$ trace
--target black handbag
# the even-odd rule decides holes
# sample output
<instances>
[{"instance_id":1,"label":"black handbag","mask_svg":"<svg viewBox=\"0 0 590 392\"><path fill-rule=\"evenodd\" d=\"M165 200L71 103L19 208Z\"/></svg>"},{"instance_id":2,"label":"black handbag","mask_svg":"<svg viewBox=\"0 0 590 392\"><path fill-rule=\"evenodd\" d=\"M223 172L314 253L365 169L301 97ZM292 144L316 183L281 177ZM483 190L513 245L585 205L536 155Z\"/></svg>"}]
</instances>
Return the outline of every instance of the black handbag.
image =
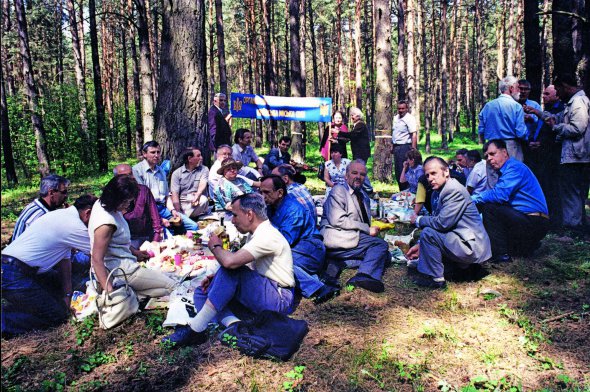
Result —
<instances>
[{"instance_id":1,"label":"black handbag","mask_svg":"<svg viewBox=\"0 0 590 392\"><path fill-rule=\"evenodd\" d=\"M233 348L237 348L241 353L256 358L288 360L297 352L304 338L309 330L307 322L303 320L296 320L277 312L267 310L256 315L254 319L231 324L230 326L220 333L219 338L222 344Z\"/></svg>"},{"instance_id":2,"label":"black handbag","mask_svg":"<svg viewBox=\"0 0 590 392\"><path fill-rule=\"evenodd\" d=\"M318 167L318 173L317 175L320 180L324 181L324 178L325 164L323 161Z\"/></svg>"}]
</instances>

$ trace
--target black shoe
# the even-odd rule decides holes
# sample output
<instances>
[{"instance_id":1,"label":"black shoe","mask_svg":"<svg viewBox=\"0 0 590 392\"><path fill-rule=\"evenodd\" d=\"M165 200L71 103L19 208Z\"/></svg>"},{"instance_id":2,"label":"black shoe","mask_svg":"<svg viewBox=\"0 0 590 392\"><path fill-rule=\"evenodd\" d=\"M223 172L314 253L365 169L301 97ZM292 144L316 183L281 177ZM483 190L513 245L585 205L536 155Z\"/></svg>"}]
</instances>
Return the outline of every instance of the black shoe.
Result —
<instances>
[{"instance_id":1,"label":"black shoe","mask_svg":"<svg viewBox=\"0 0 590 392\"><path fill-rule=\"evenodd\" d=\"M340 295L340 289L327 284L323 285L317 292L312 301L316 305L324 303Z\"/></svg>"},{"instance_id":2,"label":"black shoe","mask_svg":"<svg viewBox=\"0 0 590 392\"><path fill-rule=\"evenodd\" d=\"M504 254L502 255L493 257L490 261L493 263L498 263L496 264L503 263L509 263L513 262L513 261L512 257L508 254Z\"/></svg>"},{"instance_id":3,"label":"black shoe","mask_svg":"<svg viewBox=\"0 0 590 392\"><path fill-rule=\"evenodd\" d=\"M355 287L359 287L364 289L375 293L379 293L384 292L385 288L383 283L379 280L375 279L368 275L363 273L358 273L347 281L346 286L351 285Z\"/></svg>"},{"instance_id":4,"label":"black shoe","mask_svg":"<svg viewBox=\"0 0 590 392\"><path fill-rule=\"evenodd\" d=\"M326 285L332 286L333 287L339 289L341 288L339 281L337 277L333 277L325 275L325 276L320 279L320 281L324 283Z\"/></svg>"},{"instance_id":5,"label":"black shoe","mask_svg":"<svg viewBox=\"0 0 590 392\"><path fill-rule=\"evenodd\" d=\"M433 278L423 275L421 276L417 276L413 281L413 283L421 287L436 289L442 289L446 288L446 282L445 280L441 281L434 281Z\"/></svg>"},{"instance_id":6,"label":"black shoe","mask_svg":"<svg viewBox=\"0 0 590 392\"><path fill-rule=\"evenodd\" d=\"M190 345L199 345L205 343L208 339L208 335L206 331L200 332L196 332L191 329L190 326L178 326L173 334L167 336L162 339L162 343L170 342L174 344L174 347L182 347Z\"/></svg>"}]
</instances>

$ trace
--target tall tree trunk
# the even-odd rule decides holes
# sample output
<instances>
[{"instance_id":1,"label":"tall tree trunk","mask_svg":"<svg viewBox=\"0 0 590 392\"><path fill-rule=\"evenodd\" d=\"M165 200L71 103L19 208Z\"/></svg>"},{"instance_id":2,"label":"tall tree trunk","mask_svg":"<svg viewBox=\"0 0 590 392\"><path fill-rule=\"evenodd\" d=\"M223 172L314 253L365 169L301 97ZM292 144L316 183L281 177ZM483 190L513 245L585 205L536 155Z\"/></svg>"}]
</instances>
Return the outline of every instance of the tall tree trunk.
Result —
<instances>
[{"instance_id":1,"label":"tall tree trunk","mask_svg":"<svg viewBox=\"0 0 590 392\"><path fill-rule=\"evenodd\" d=\"M290 61L290 55L289 42L290 38L289 23L289 8L290 0L285 0L285 10L284 14L285 26L284 44L285 58L284 68L285 76L285 86L284 95L287 96L290 94L291 88Z\"/></svg>"},{"instance_id":2,"label":"tall tree trunk","mask_svg":"<svg viewBox=\"0 0 590 392\"><path fill-rule=\"evenodd\" d=\"M343 108L345 104L344 100L345 94L344 67L342 53L343 53L342 46L342 0L337 0L336 27L337 31L336 34L337 40L336 49L338 61L338 86L337 95L336 106L341 109Z\"/></svg>"},{"instance_id":3,"label":"tall tree trunk","mask_svg":"<svg viewBox=\"0 0 590 392\"><path fill-rule=\"evenodd\" d=\"M215 74L215 44L214 46L215 38L215 28L213 20L214 4L214 0L208 0L208 19L209 41L208 53L209 61L209 88L210 100L213 101L216 89L215 87L216 83Z\"/></svg>"},{"instance_id":4,"label":"tall tree trunk","mask_svg":"<svg viewBox=\"0 0 590 392\"><path fill-rule=\"evenodd\" d=\"M542 53L541 55L542 67L543 77L542 75L543 86L545 87L551 85L551 76L550 69L551 61L549 57L547 38L550 33L548 25L549 16L547 15L549 11L550 0L544 0L543 9L542 25L541 34L541 49Z\"/></svg>"},{"instance_id":5,"label":"tall tree trunk","mask_svg":"<svg viewBox=\"0 0 590 392\"><path fill-rule=\"evenodd\" d=\"M142 121L141 100L140 71L139 60L137 51L135 34L131 38L131 50L133 65L133 93L135 112L135 151L138 159L142 158L142 148L144 139Z\"/></svg>"},{"instance_id":6,"label":"tall tree trunk","mask_svg":"<svg viewBox=\"0 0 590 392\"><path fill-rule=\"evenodd\" d=\"M406 100L406 55L407 57L406 48L406 28L405 24L406 12L406 0L398 0L398 7L397 11L398 21L398 61L397 65L398 75L398 100Z\"/></svg>"},{"instance_id":7,"label":"tall tree trunk","mask_svg":"<svg viewBox=\"0 0 590 392\"><path fill-rule=\"evenodd\" d=\"M542 55L540 37L539 14L538 0L524 0L524 18L528 22L524 24L525 46L525 58L526 78L531 84L531 89L530 98L540 103L542 87Z\"/></svg>"},{"instance_id":8,"label":"tall tree trunk","mask_svg":"<svg viewBox=\"0 0 590 392\"><path fill-rule=\"evenodd\" d=\"M271 34L271 4L270 0L264 0L263 5L264 28L265 52L265 87L267 94L273 96L277 95L276 77L274 71L274 65L272 53ZM277 121L273 119L274 120L270 120L270 128L269 141L271 146L275 146L277 141Z\"/></svg>"},{"instance_id":9,"label":"tall tree trunk","mask_svg":"<svg viewBox=\"0 0 590 392\"><path fill-rule=\"evenodd\" d=\"M431 101L430 94L430 89L428 67L429 62L427 46L427 23L428 17L425 5L426 0L422 0L422 9L423 14L421 19L422 23L421 27L423 36L422 43L423 76L424 104L424 120L425 142L425 147L426 153L430 153L431 149L430 141L431 119L430 105Z\"/></svg>"},{"instance_id":10,"label":"tall tree trunk","mask_svg":"<svg viewBox=\"0 0 590 392\"><path fill-rule=\"evenodd\" d=\"M87 69L86 54L84 49L85 47L84 19L84 0L79 0L79 3L77 7L78 16L77 21L78 19L78 30L77 28L79 45L81 49L81 60L82 68L85 75Z\"/></svg>"},{"instance_id":11,"label":"tall tree trunk","mask_svg":"<svg viewBox=\"0 0 590 392\"><path fill-rule=\"evenodd\" d=\"M153 102L157 102L158 90L158 60L157 62L158 52L157 46L158 40L158 20L157 5L156 7L157 0L144 0L146 8L146 18L148 29L148 37L150 52L150 62L152 71L151 75L152 81Z\"/></svg>"},{"instance_id":12,"label":"tall tree trunk","mask_svg":"<svg viewBox=\"0 0 590 392\"><path fill-rule=\"evenodd\" d=\"M10 135L11 135L9 123L8 109L3 72L1 65L0 68L0 118L2 141L2 147L4 166L6 174L6 178L9 184L14 185L18 184L18 180L15 168L12 144ZM2 32L3 27L0 27L0 41L4 32Z\"/></svg>"},{"instance_id":13,"label":"tall tree trunk","mask_svg":"<svg viewBox=\"0 0 590 392\"><path fill-rule=\"evenodd\" d=\"M121 32L122 58L122 65L123 83L124 105L125 124L126 136L126 149L128 154L131 154L132 150L132 136L130 119L129 102L128 70L127 49L127 41L125 28L121 28Z\"/></svg>"},{"instance_id":14,"label":"tall tree trunk","mask_svg":"<svg viewBox=\"0 0 590 392\"><path fill-rule=\"evenodd\" d=\"M163 11L160 67L161 69L156 116L156 134L163 147L163 155L169 157L174 163L186 147L192 145L200 149L204 157L210 157L207 126L208 97L207 92L205 25L205 10L204 1L184 0L172 0L166 2Z\"/></svg>"},{"instance_id":15,"label":"tall tree trunk","mask_svg":"<svg viewBox=\"0 0 590 392\"><path fill-rule=\"evenodd\" d=\"M308 14L311 43L311 47L313 80L313 89L315 98L320 96L320 89L318 75L317 45L315 29L313 5L311 0L308 0L307 4L308 4L307 8Z\"/></svg>"},{"instance_id":16,"label":"tall tree trunk","mask_svg":"<svg viewBox=\"0 0 590 392\"><path fill-rule=\"evenodd\" d=\"M291 97L303 97L303 92L301 70L301 61L299 56L300 48L300 17L299 19L300 4L299 0L289 0L289 20L291 59ZM295 121L291 121L291 132L292 142L291 147L294 161L304 162L305 157L305 146L303 142L303 138L301 122Z\"/></svg>"},{"instance_id":17,"label":"tall tree trunk","mask_svg":"<svg viewBox=\"0 0 590 392\"><path fill-rule=\"evenodd\" d=\"M376 137L373 168L374 178L381 181L392 181L393 160L392 159L392 144L391 140L393 115L392 110L392 68L391 37L390 6L388 0L374 0L374 23L376 30L375 42L376 52L376 62L377 66L376 73Z\"/></svg>"},{"instance_id":18,"label":"tall tree trunk","mask_svg":"<svg viewBox=\"0 0 590 392\"><path fill-rule=\"evenodd\" d=\"M217 41L218 55L219 73L220 81L220 91L225 94L228 95L227 84L227 73L226 68L225 49L224 32L223 21L222 0L215 0L216 22Z\"/></svg>"},{"instance_id":19,"label":"tall tree trunk","mask_svg":"<svg viewBox=\"0 0 590 392\"><path fill-rule=\"evenodd\" d=\"M79 111L81 135L84 142L83 150L86 157L88 157L90 140L87 113L87 106L86 83L81 43L79 39L78 24L75 6L75 0L67 0L67 4L70 21L70 27L72 46L74 57L74 65L75 71L79 105L80 105Z\"/></svg>"},{"instance_id":20,"label":"tall tree trunk","mask_svg":"<svg viewBox=\"0 0 590 392\"><path fill-rule=\"evenodd\" d=\"M498 16L498 20L496 28L497 46L497 57L496 76L498 80L502 79L506 76L505 71L505 56L504 58L506 35L506 15L511 12L507 8L508 0L502 0L502 4L500 6L502 11Z\"/></svg>"},{"instance_id":21,"label":"tall tree trunk","mask_svg":"<svg viewBox=\"0 0 590 392\"><path fill-rule=\"evenodd\" d=\"M28 31L25 10L23 0L16 0L14 1L17 20L17 24L22 62L23 75L25 86L25 92L27 99L36 140L36 149L38 161L38 169L42 177L48 175L50 171L50 164L47 152L46 134L41 115L41 109L38 102L38 92L34 77L34 73L29 42Z\"/></svg>"},{"instance_id":22,"label":"tall tree trunk","mask_svg":"<svg viewBox=\"0 0 590 392\"><path fill-rule=\"evenodd\" d=\"M306 97L307 95L307 78L306 73L307 69L306 60L306 54L307 36L306 32L307 20L306 14L307 2L312 0L300 0L300 6L299 14L300 22L300 49L299 47L301 66L300 70L301 78L300 84L301 92L301 96ZM302 121L300 124L302 136L303 151L301 161L305 160L307 140L306 123Z\"/></svg>"},{"instance_id":23,"label":"tall tree trunk","mask_svg":"<svg viewBox=\"0 0 590 392\"><path fill-rule=\"evenodd\" d=\"M154 88L152 76L154 71L152 67L150 46L149 41L149 29L148 25L146 4L145 0L133 0L137 10L138 16L138 32L140 55L140 72L141 90L142 118L143 132L144 138L143 143L154 139Z\"/></svg>"},{"instance_id":24,"label":"tall tree trunk","mask_svg":"<svg viewBox=\"0 0 590 392\"><path fill-rule=\"evenodd\" d=\"M414 62L415 64L415 47L414 43L415 39L415 30L416 8L414 5L414 0L407 0L406 20L407 22L406 47L407 61L406 78L407 82L406 87L406 99L408 102L411 114L419 121L420 116L416 109L416 80Z\"/></svg>"},{"instance_id":25,"label":"tall tree trunk","mask_svg":"<svg viewBox=\"0 0 590 392\"><path fill-rule=\"evenodd\" d=\"M363 31L364 35L365 61L366 96L367 102L365 110L366 114L366 122L372 135L374 136L375 122L375 104L374 73L375 69L374 64L374 35L373 0L365 0L364 17L364 27ZM370 8L372 12L368 12Z\"/></svg>"},{"instance_id":26,"label":"tall tree trunk","mask_svg":"<svg viewBox=\"0 0 590 392\"><path fill-rule=\"evenodd\" d=\"M355 59L355 95L356 107L363 109L362 100L362 71L361 48L361 13L363 0L356 0L355 11L355 20L354 27L355 33L354 37Z\"/></svg>"},{"instance_id":27,"label":"tall tree trunk","mask_svg":"<svg viewBox=\"0 0 590 392\"><path fill-rule=\"evenodd\" d=\"M100 64L98 49L98 43L96 19L96 11L95 0L89 0L88 4L89 14L90 35L91 47L91 53L93 65L93 79L95 92L94 96L95 100L96 114L97 156L98 154L99 171L104 172L108 171L108 157L106 136L105 127L105 110L104 106Z\"/></svg>"},{"instance_id":28,"label":"tall tree trunk","mask_svg":"<svg viewBox=\"0 0 590 392\"><path fill-rule=\"evenodd\" d=\"M448 135L448 109L447 105L448 99L448 94L447 87L448 81L447 58L447 18L448 0L441 0L441 41L442 45L441 68L442 81L441 86L441 132L442 136L441 147L444 150L448 150L448 143L447 139Z\"/></svg>"},{"instance_id":29,"label":"tall tree trunk","mask_svg":"<svg viewBox=\"0 0 590 392\"><path fill-rule=\"evenodd\" d=\"M62 26L63 12L63 2L60 0L56 1L55 20L55 33L57 38L56 69L56 74L58 83L61 87L64 82L64 51ZM60 93L60 99L64 99L63 98Z\"/></svg>"},{"instance_id":30,"label":"tall tree trunk","mask_svg":"<svg viewBox=\"0 0 590 392\"><path fill-rule=\"evenodd\" d=\"M507 40L507 50L506 69L507 75L514 75L515 70L514 67L515 62L516 40L516 21L517 15L513 8L514 6L514 0L507 0L507 10L509 15L508 19ZM480 20L483 25L483 19L480 19Z\"/></svg>"}]
</instances>

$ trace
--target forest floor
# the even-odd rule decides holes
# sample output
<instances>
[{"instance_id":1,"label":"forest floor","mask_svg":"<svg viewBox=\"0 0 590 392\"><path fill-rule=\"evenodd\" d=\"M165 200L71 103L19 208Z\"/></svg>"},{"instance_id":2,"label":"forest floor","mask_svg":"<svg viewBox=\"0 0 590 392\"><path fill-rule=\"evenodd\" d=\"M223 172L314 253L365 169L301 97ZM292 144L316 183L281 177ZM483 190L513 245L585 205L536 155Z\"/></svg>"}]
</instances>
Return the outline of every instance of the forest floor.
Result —
<instances>
[{"instance_id":1,"label":"forest floor","mask_svg":"<svg viewBox=\"0 0 590 392\"><path fill-rule=\"evenodd\" d=\"M308 320L310 330L297 354L288 363L253 359L221 344L214 338L202 346L174 349L160 343L161 338L172 331L161 327L166 314L162 310L144 311L110 331L101 330L94 316L80 323L72 322L50 331L40 332L2 341L2 390L13 391L331 391L590 391L590 241L565 232L549 234L531 258L515 258L512 264L486 266L489 274L478 282L449 282L447 290L434 291L414 287L405 266L393 265L384 274L385 293L375 294L360 289L343 292L338 298L318 306L304 299L292 317ZM7 243L17 213L34 197L35 188L16 193L2 192L2 248ZM96 190L109 179L105 177L93 182L77 181L71 188L70 196ZM342 277L343 282L353 274L347 270Z\"/></svg>"}]
</instances>

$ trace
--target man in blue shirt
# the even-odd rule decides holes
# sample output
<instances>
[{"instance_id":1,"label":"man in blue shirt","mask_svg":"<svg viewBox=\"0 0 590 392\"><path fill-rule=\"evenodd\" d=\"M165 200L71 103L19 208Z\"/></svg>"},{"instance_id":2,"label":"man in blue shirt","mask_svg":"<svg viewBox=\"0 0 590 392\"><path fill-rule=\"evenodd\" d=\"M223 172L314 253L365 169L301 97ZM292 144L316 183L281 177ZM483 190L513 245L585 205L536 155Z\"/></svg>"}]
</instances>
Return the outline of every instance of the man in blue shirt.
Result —
<instances>
[{"instance_id":1,"label":"man in blue shirt","mask_svg":"<svg viewBox=\"0 0 590 392\"><path fill-rule=\"evenodd\" d=\"M293 266L297 287L305 298L314 297L314 303L319 304L339 295L339 288L323 283L318 276L323 270L326 252L322 237L318 230L314 219L305 207L300 204L294 196L288 194L285 182L278 175L270 175L262 179L260 189L268 208L267 212L271 223L284 236L291 247L293 259Z\"/></svg>"},{"instance_id":2,"label":"man in blue shirt","mask_svg":"<svg viewBox=\"0 0 590 392\"><path fill-rule=\"evenodd\" d=\"M282 164L290 164L291 160L291 156L288 151L290 147L292 141L289 136L284 136L280 138L277 148L272 148L266 158L264 162L263 168L263 172L267 175L275 168Z\"/></svg>"},{"instance_id":3,"label":"man in blue shirt","mask_svg":"<svg viewBox=\"0 0 590 392\"><path fill-rule=\"evenodd\" d=\"M527 106L533 108L537 110L541 110L541 107L539 103L535 101L528 99L531 91L531 83L524 79L518 80L518 83L520 92L518 102L523 106L524 114L524 120L528 133L528 141L532 140L540 124L538 115L537 117L534 113L526 111Z\"/></svg>"},{"instance_id":4,"label":"man in blue shirt","mask_svg":"<svg viewBox=\"0 0 590 392\"><path fill-rule=\"evenodd\" d=\"M486 158L491 167L498 173L499 178L497 184L492 188L471 197L482 214L484 225L490 238L494 262L512 262L511 254L524 256L528 255L537 248L549 229L549 219L546 201L538 181L529 168L524 164L508 156L505 142L501 140L490 140L484 146Z\"/></svg>"},{"instance_id":5,"label":"man in blue shirt","mask_svg":"<svg viewBox=\"0 0 590 392\"><path fill-rule=\"evenodd\" d=\"M528 141L528 131L525 125L523 107L517 101L520 96L520 92L517 79L513 76L508 76L501 80L499 84L500 96L497 98L487 103L479 114L479 124L478 131L481 144L487 140L498 139L505 140L509 156L514 158L522 162L524 158L522 147L522 143Z\"/></svg>"},{"instance_id":6,"label":"man in blue shirt","mask_svg":"<svg viewBox=\"0 0 590 392\"><path fill-rule=\"evenodd\" d=\"M287 185L287 193L295 197L310 213L314 219L314 221L317 221L317 212L313 198L308 189L303 185L295 181L295 177L297 174L296 170L290 164L284 164L273 169L272 174L280 176Z\"/></svg>"}]
</instances>

